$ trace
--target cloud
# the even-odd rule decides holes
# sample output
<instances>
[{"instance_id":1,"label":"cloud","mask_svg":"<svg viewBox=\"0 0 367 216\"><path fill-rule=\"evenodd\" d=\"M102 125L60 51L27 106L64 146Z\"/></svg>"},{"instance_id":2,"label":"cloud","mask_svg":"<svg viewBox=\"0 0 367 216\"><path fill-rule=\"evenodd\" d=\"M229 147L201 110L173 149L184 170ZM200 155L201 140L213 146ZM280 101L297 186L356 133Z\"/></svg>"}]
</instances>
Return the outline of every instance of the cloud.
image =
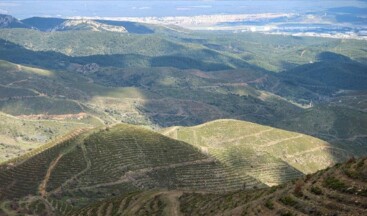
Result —
<instances>
[{"instance_id":1,"label":"cloud","mask_svg":"<svg viewBox=\"0 0 367 216\"><path fill-rule=\"evenodd\" d=\"M0 2L0 7L15 7L19 6L19 3L9 2Z\"/></svg>"},{"instance_id":2,"label":"cloud","mask_svg":"<svg viewBox=\"0 0 367 216\"><path fill-rule=\"evenodd\" d=\"M212 5L198 5L196 6L189 6L192 8L212 8Z\"/></svg>"},{"instance_id":3,"label":"cloud","mask_svg":"<svg viewBox=\"0 0 367 216\"><path fill-rule=\"evenodd\" d=\"M212 8L212 5L197 5L193 6L179 7L177 7L176 10L181 11L187 11L195 9L199 9Z\"/></svg>"},{"instance_id":4,"label":"cloud","mask_svg":"<svg viewBox=\"0 0 367 216\"><path fill-rule=\"evenodd\" d=\"M192 8L186 7L177 7L176 10L181 11L187 11L192 10Z\"/></svg>"},{"instance_id":5,"label":"cloud","mask_svg":"<svg viewBox=\"0 0 367 216\"><path fill-rule=\"evenodd\" d=\"M152 8L150 7L145 6L143 7L132 7L133 10L148 10Z\"/></svg>"},{"instance_id":6,"label":"cloud","mask_svg":"<svg viewBox=\"0 0 367 216\"><path fill-rule=\"evenodd\" d=\"M9 12L9 11L1 9L0 10L0 14L8 14Z\"/></svg>"}]
</instances>

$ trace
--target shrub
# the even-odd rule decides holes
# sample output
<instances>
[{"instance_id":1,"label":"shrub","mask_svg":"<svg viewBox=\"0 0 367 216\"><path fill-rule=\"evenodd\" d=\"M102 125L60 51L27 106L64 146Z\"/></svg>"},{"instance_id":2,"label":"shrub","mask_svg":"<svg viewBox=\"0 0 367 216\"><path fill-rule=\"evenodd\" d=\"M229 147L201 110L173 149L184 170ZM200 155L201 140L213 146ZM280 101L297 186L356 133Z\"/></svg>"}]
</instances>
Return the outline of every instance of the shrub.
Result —
<instances>
[{"instance_id":1,"label":"shrub","mask_svg":"<svg viewBox=\"0 0 367 216\"><path fill-rule=\"evenodd\" d=\"M277 191L278 187L276 186L272 186L270 189L270 193L274 193L273 192Z\"/></svg>"},{"instance_id":2,"label":"shrub","mask_svg":"<svg viewBox=\"0 0 367 216\"><path fill-rule=\"evenodd\" d=\"M345 170L344 173L350 178L354 179L358 179L359 175L359 173L357 171L353 170Z\"/></svg>"},{"instance_id":3,"label":"shrub","mask_svg":"<svg viewBox=\"0 0 367 216\"><path fill-rule=\"evenodd\" d=\"M351 157L347 162L347 164L355 163L356 161L355 157Z\"/></svg>"},{"instance_id":4,"label":"shrub","mask_svg":"<svg viewBox=\"0 0 367 216\"><path fill-rule=\"evenodd\" d=\"M317 186L313 186L312 188L311 186L311 192L317 195L322 195L323 194L322 190L318 187Z\"/></svg>"},{"instance_id":5,"label":"shrub","mask_svg":"<svg viewBox=\"0 0 367 216\"><path fill-rule=\"evenodd\" d=\"M288 196L286 196L281 198L280 197L280 201L284 204L290 206L295 206L297 204L297 200L296 202L292 197Z\"/></svg>"},{"instance_id":6,"label":"shrub","mask_svg":"<svg viewBox=\"0 0 367 216\"><path fill-rule=\"evenodd\" d=\"M272 201L270 199L266 201L265 206L266 207L269 209L273 210L274 209L274 205Z\"/></svg>"},{"instance_id":7,"label":"shrub","mask_svg":"<svg viewBox=\"0 0 367 216\"><path fill-rule=\"evenodd\" d=\"M357 168L359 168L363 167L364 164L366 159L362 159L364 160L360 160L357 164L357 166L356 164Z\"/></svg>"},{"instance_id":8,"label":"shrub","mask_svg":"<svg viewBox=\"0 0 367 216\"><path fill-rule=\"evenodd\" d=\"M345 191L347 190L347 186L342 182L334 177L329 177L331 176L327 177L324 181L324 185L329 188L332 189L340 191Z\"/></svg>"}]
</instances>

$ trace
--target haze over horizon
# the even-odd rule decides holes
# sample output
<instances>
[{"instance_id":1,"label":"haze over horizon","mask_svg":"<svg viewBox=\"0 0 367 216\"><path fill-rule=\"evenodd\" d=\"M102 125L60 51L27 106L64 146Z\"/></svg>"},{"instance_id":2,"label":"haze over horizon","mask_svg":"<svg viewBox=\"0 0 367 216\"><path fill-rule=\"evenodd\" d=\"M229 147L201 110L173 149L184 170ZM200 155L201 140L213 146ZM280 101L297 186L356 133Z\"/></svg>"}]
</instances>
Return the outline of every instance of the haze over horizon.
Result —
<instances>
[{"instance_id":1,"label":"haze over horizon","mask_svg":"<svg viewBox=\"0 0 367 216\"><path fill-rule=\"evenodd\" d=\"M220 14L242 14L265 13L303 13L325 11L332 8L343 7L352 7L367 8L367 1L345 1L319 1L315 2L294 0L270 1L211 1L57 1L46 1L20 0L18 1L6 1L0 2L0 13L12 15L19 19L22 19L36 16L45 17L61 17L86 16L90 17L94 16L103 17L146 17L153 16L157 17L172 16L190 16Z\"/></svg>"}]
</instances>

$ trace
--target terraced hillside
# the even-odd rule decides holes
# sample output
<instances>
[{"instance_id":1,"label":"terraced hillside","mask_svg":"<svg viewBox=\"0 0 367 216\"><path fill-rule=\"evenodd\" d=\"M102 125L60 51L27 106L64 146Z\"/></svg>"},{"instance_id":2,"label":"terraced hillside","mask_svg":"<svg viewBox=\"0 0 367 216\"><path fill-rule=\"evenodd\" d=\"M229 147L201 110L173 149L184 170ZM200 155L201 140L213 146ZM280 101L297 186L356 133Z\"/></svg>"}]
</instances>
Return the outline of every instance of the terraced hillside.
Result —
<instances>
[{"instance_id":1,"label":"terraced hillside","mask_svg":"<svg viewBox=\"0 0 367 216\"><path fill-rule=\"evenodd\" d=\"M218 213L231 215L236 214L241 215L367 215L367 158L357 160L353 159L344 164L338 164L333 167L305 177L291 183L282 186L256 192L255 195L239 192L220 197L215 195L213 196L205 196L198 194L190 194L186 193L180 197L180 202L181 210L185 215L204 214L213 214ZM206 205L209 201L211 205Z\"/></svg>"},{"instance_id":2,"label":"terraced hillside","mask_svg":"<svg viewBox=\"0 0 367 216\"><path fill-rule=\"evenodd\" d=\"M122 124L110 128L90 130L79 134L74 133L69 135L67 140L62 140L58 143L53 143L46 145L39 151L35 151L1 166L0 171L0 178L1 184L0 188L1 212L7 214L12 214L18 211L22 214L29 213L39 215L65 214L74 208L85 205L100 199L127 193L156 188L174 190L188 190L222 192L253 188L266 187L261 182L245 173L238 173L236 167L232 167L204 154L198 149L186 143L172 139L140 127Z\"/></svg>"},{"instance_id":3,"label":"terraced hillside","mask_svg":"<svg viewBox=\"0 0 367 216\"><path fill-rule=\"evenodd\" d=\"M335 166L304 177L290 183L275 187L268 188L249 191L240 191L223 194L215 194L191 192L173 191L151 191L139 193L134 193L121 197L113 198L100 202L94 204L73 212L69 215L103 215L107 216L112 215L357 215L366 215L367 211L367 158L357 160L353 159L344 164L338 164Z\"/></svg>"},{"instance_id":4,"label":"terraced hillside","mask_svg":"<svg viewBox=\"0 0 367 216\"><path fill-rule=\"evenodd\" d=\"M162 134L187 142L199 148L208 155L217 159L223 163L229 166L237 167L239 171L250 175L269 186L281 184L301 176L302 174L308 174L327 167L339 161L343 161L350 157L350 153L342 149L333 146L322 140L306 135L274 128L253 123L235 120L217 120L197 126L191 127L173 127L162 130Z\"/></svg>"}]
</instances>

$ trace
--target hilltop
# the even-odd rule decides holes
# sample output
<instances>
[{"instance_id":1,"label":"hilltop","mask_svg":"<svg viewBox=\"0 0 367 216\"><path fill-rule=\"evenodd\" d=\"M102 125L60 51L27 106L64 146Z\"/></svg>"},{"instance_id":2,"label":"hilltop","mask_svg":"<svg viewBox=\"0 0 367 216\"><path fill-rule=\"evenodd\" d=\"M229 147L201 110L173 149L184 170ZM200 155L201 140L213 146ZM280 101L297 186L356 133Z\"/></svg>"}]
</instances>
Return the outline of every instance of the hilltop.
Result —
<instances>
[{"instance_id":1,"label":"hilltop","mask_svg":"<svg viewBox=\"0 0 367 216\"><path fill-rule=\"evenodd\" d=\"M227 120L218 120L192 127L171 127L160 132L165 135L191 144L199 148L208 155L217 159L226 165L237 167L239 172L244 172L264 183L270 186L281 184L305 174L309 174L332 165L337 162L346 160L352 154L342 149L338 148L322 140L306 135L248 122L235 120Z\"/></svg>"}]
</instances>

